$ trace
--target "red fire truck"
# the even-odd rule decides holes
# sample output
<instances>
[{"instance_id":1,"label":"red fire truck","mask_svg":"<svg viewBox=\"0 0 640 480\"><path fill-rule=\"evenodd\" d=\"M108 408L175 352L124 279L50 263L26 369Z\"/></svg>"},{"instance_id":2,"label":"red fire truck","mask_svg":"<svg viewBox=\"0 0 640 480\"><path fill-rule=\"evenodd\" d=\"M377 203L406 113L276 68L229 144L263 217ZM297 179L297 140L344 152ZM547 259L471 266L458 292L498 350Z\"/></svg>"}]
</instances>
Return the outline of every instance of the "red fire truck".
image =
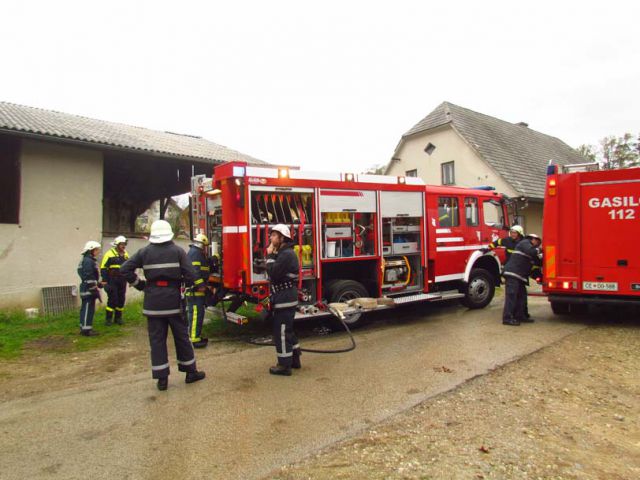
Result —
<instances>
[{"instance_id":1,"label":"red fire truck","mask_svg":"<svg viewBox=\"0 0 640 480\"><path fill-rule=\"evenodd\" d=\"M635 244L640 235L640 168L592 171L597 164L567 166L564 173L558 173L558 165L548 166L543 221L544 243L544 279L543 288L548 295L553 312L559 314L585 312L589 304L640 304L640 251Z\"/></svg>"},{"instance_id":2,"label":"red fire truck","mask_svg":"<svg viewBox=\"0 0 640 480\"><path fill-rule=\"evenodd\" d=\"M505 196L489 190L425 185L421 179L348 173L305 172L297 169L254 167L241 162L232 162L215 167L213 179L198 176L192 179L192 208L193 234L205 233L211 241L211 255L214 260L211 281L217 292L217 298L232 298L231 305L225 313L229 321L243 324L247 319L233 312L245 301L260 304L270 293L264 265L270 227L281 222L290 226L300 263L300 303L296 319L330 314L325 307L330 302L344 303L357 298L369 298L369 303L353 304L344 312L348 324L357 325L364 310L422 301L435 301L458 298L469 308L482 308L490 302L500 281L502 253L483 253L478 250L506 232L508 221L508 201Z\"/></svg>"}]
</instances>

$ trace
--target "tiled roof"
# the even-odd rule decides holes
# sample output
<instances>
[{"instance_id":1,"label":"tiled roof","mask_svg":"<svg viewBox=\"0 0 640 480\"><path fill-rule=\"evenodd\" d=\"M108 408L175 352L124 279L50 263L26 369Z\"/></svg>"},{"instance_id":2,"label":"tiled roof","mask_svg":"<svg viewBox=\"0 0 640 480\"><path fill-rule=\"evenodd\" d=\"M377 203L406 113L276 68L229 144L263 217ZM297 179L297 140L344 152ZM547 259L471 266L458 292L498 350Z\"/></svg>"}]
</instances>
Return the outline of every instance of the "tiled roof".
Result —
<instances>
[{"instance_id":1,"label":"tiled roof","mask_svg":"<svg viewBox=\"0 0 640 480\"><path fill-rule=\"evenodd\" d=\"M546 167L551 159L560 165L582 163L588 161L576 151L559 139L536 131L521 123L511 123L452 104L448 102L444 102L402 136L403 138L450 123L493 169L497 172L521 195L540 199L544 197Z\"/></svg>"},{"instance_id":2,"label":"tiled roof","mask_svg":"<svg viewBox=\"0 0 640 480\"><path fill-rule=\"evenodd\" d=\"M252 164L266 164L263 161L199 137L160 131L100 120L49 110L19 105L0 101L0 131L13 131L68 141L76 141L177 158L208 163L218 163L235 160L245 161Z\"/></svg>"}]
</instances>

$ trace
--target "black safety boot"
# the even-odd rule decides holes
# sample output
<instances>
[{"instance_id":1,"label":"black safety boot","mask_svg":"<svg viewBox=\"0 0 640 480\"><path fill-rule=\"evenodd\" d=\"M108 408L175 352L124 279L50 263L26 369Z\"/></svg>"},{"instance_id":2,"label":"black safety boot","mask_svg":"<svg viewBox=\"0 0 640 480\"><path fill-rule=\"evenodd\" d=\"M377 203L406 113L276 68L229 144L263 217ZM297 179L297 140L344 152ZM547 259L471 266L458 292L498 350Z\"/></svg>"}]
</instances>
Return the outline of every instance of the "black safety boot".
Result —
<instances>
[{"instance_id":1,"label":"black safety boot","mask_svg":"<svg viewBox=\"0 0 640 480\"><path fill-rule=\"evenodd\" d=\"M185 382L187 384L196 382L201 380L205 378L205 376L206 376L204 371L195 371L193 372L188 372L186 373Z\"/></svg>"},{"instance_id":2,"label":"black safety boot","mask_svg":"<svg viewBox=\"0 0 640 480\"><path fill-rule=\"evenodd\" d=\"M121 325L123 324L122 315L118 315L118 313L116 313L114 320L115 323L119 325Z\"/></svg>"},{"instance_id":3,"label":"black safety boot","mask_svg":"<svg viewBox=\"0 0 640 480\"><path fill-rule=\"evenodd\" d=\"M299 369L301 368L300 353L296 354L295 350L294 353L292 357L292 363L291 368L295 369Z\"/></svg>"},{"instance_id":4,"label":"black safety boot","mask_svg":"<svg viewBox=\"0 0 640 480\"><path fill-rule=\"evenodd\" d=\"M157 380L157 386L158 390L163 391L167 390L168 386L168 377L162 377Z\"/></svg>"},{"instance_id":5,"label":"black safety boot","mask_svg":"<svg viewBox=\"0 0 640 480\"><path fill-rule=\"evenodd\" d=\"M270 367L269 372L273 375L291 376L292 375L291 368L282 365L278 365Z\"/></svg>"},{"instance_id":6,"label":"black safety boot","mask_svg":"<svg viewBox=\"0 0 640 480\"><path fill-rule=\"evenodd\" d=\"M81 335L86 336L98 336L99 334L99 332L95 331L91 329L92 330L83 330L81 331Z\"/></svg>"},{"instance_id":7,"label":"black safety boot","mask_svg":"<svg viewBox=\"0 0 640 480\"><path fill-rule=\"evenodd\" d=\"M520 326L520 321L519 321L515 319L504 319L502 323L505 325L514 326Z\"/></svg>"},{"instance_id":8,"label":"black safety boot","mask_svg":"<svg viewBox=\"0 0 640 480\"><path fill-rule=\"evenodd\" d=\"M203 348L207 347L208 343L208 338L204 337L202 337L199 341L193 342L192 343L193 347L196 348Z\"/></svg>"},{"instance_id":9,"label":"black safety boot","mask_svg":"<svg viewBox=\"0 0 640 480\"><path fill-rule=\"evenodd\" d=\"M109 311L107 311L105 317L105 325L107 326L111 326L113 323L113 312Z\"/></svg>"},{"instance_id":10,"label":"black safety boot","mask_svg":"<svg viewBox=\"0 0 640 480\"><path fill-rule=\"evenodd\" d=\"M532 323L536 321L531 317L530 316L523 318L519 320L522 323Z\"/></svg>"}]
</instances>

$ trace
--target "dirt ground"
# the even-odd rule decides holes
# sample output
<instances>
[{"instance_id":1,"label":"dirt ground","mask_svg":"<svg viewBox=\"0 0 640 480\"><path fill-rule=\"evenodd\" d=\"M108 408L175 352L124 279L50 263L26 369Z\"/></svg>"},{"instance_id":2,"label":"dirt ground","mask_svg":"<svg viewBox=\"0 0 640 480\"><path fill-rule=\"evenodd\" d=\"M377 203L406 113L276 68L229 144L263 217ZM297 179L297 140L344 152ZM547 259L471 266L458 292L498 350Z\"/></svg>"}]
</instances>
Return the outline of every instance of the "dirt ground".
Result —
<instances>
[{"instance_id":1,"label":"dirt ground","mask_svg":"<svg viewBox=\"0 0 640 480\"><path fill-rule=\"evenodd\" d=\"M506 478L563 479L640 479L640 319L635 317L612 324L606 319L537 352L468 382L449 392L437 396L381 425L373 427L358 436L330 448L300 463L284 467L268 477L281 480L358 478L377 479L500 479Z\"/></svg>"}]
</instances>

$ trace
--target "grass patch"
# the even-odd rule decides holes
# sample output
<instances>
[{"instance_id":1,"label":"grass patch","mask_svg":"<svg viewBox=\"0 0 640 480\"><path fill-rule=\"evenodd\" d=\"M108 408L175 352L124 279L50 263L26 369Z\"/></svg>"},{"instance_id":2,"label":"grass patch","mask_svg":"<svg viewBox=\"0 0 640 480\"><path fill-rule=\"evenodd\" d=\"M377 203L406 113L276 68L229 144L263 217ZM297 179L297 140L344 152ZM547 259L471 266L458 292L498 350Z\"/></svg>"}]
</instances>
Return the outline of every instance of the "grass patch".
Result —
<instances>
[{"instance_id":1,"label":"grass patch","mask_svg":"<svg viewBox=\"0 0 640 480\"><path fill-rule=\"evenodd\" d=\"M144 323L145 319L142 314L142 305L140 301L128 303L125 309L123 317L125 326L115 325L107 328L104 324L105 309L98 306L94 319L94 329L100 332L101 336L93 337L86 337L79 335L79 309L58 315L29 318L22 311L0 311L0 358L8 359L17 357L27 351L70 352L87 350L101 346L115 339L129 334L134 328Z\"/></svg>"},{"instance_id":2,"label":"grass patch","mask_svg":"<svg viewBox=\"0 0 640 480\"><path fill-rule=\"evenodd\" d=\"M108 327L104 325L105 309L98 305L94 318L94 329L101 334L95 337L86 337L79 335L79 309L58 315L29 318L21 311L0 311L0 358L9 359L18 357L24 353L45 351L64 353L84 351L102 347L115 339L131 334L147 323L142 313L142 300L127 303L123 316L124 326L116 325ZM243 306L236 312L250 318L249 325L239 326L225 321L219 316L204 326L203 335L210 338L231 339L258 334L262 335L269 334L270 330L263 325L254 309L253 305Z\"/></svg>"}]
</instances>

